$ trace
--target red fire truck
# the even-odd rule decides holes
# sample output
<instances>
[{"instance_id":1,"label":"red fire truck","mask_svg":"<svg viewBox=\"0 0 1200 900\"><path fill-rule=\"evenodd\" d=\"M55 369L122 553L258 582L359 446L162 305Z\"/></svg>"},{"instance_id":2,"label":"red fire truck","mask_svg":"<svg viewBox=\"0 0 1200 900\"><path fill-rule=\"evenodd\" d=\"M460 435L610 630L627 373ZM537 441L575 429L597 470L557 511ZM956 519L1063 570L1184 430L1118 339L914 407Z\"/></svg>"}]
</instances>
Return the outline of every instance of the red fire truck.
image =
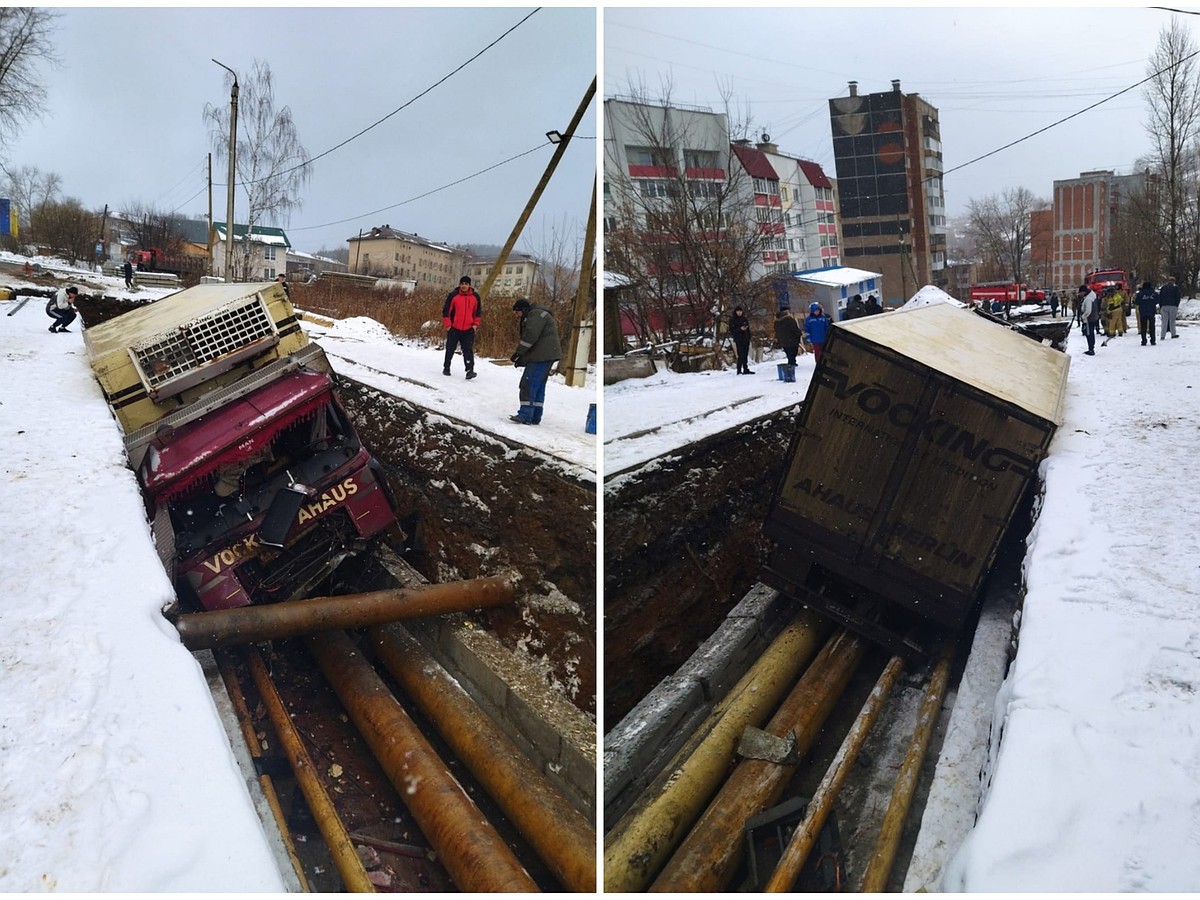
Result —
<instances>
[{"instance_id":1,"label":"red fire truck","mask_svg":"<svg viewBox=\"0 0 1200 900\"><path fill-rule=\"evenodd\" d=\"M987 310L998 312L1003 309L1002 304L1019 304L1025 302L1027 298L1026 284L1019 284L1010 280L981 283L971 286L969 299L972 306L984 305Z\"/></svg>"}]
</instances>

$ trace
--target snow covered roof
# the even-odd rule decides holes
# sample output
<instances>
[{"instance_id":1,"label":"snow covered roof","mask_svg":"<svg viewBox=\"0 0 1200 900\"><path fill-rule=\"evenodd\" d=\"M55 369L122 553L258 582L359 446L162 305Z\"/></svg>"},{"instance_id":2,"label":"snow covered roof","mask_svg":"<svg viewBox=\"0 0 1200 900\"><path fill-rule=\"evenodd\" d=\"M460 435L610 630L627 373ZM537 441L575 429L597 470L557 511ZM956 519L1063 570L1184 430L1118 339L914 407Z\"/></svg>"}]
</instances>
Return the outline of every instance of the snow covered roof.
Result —
<instances>
[{"instance_id":1,"label":"snow covered roof","mask_svg":"<svg viewBox=\"0 0 1200 900\"><path fill-rule=\"evenodd\" d=\"M250 229L251 242L290 248L291 244L283 230L279 228L266 226L255 226ZM213 227L219 241L224 241L226 234L226 222L214 222ZM246 226L235 223L233 227L235 240L244 240L247 230Z\"/></svg>"},{"instance_id":2,"label":"snow covered roof","mask_svg":"<svg viewBox=\"0 0 1200 900\"><path fill-rule=\"evenodd\" d=\"M844 286L854 284L871 279L882 278L882 273L873 272L841 266L833 266L819 269L808 270L792 273L791 277L810 283L831 286Z\"/></svg>"}]
</instances>

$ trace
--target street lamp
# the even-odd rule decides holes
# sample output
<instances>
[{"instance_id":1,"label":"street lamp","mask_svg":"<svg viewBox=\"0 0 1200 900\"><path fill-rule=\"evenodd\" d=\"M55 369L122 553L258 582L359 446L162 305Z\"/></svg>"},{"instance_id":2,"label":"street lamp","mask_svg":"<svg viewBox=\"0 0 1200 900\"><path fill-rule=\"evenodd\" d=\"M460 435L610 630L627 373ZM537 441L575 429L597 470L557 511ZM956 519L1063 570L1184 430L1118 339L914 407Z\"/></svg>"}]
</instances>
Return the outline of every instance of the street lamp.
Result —
<instances>
[{"instance_id":1,"label":"street lamp","mask_svg":"<svg viewBox=\"0 0 1200 900\"><path fill-rule=\"evenodd\" d=\"M545 133L546 136L552 144L558 144L562 142L563 138L562 134L556 130L552 130Z\"/></svg>"},{"instance_id":2,"label":"street lamp","mask_svg":"<svg viewBox=\"0 0 1200 900\"><path fill-rule=\"evenodd\" d=\"M231 92L231 108L228 155L229 159L227 193L227 218L225 280L228 284L232 279L233 242L234 222L234 193L236 150L237 107L239 89L236 72L213 58L213 62L225 69L234 77Z\"/></svg>"}]
</instances>

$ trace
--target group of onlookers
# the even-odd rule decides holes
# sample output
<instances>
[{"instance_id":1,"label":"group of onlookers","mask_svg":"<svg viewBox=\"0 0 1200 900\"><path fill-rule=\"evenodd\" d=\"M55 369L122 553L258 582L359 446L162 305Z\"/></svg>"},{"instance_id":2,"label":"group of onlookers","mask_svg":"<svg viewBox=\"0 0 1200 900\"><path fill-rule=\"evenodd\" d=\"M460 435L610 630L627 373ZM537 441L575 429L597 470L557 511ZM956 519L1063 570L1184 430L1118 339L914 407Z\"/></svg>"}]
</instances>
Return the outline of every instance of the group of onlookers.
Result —
<instances>
[{"instance_id":1,"label":"group of onlookers","mask_svg":"<svg viewBox=\"0 0 1200 900\"><path fill-rule=\"evenodd\" d=\"M1104 336L1103 347L1112 337L1123 336L1128 331L1126 306L1127 298L1119 286L1104 287L1099 295L1085 284L1079 286L1075 307L1075 321L1081 328L1089 345L1085 355L1095 355L1095 341L1098 332L1102 330ZM1133 300L1142 345L1156 345L1155 315L1161 313L1161 338L1165 339L1168 332L1177 339L1176 319L1181 297L1175 277L1169 277L1166 283L1156 289L1151 281L1144 282Z\"/></svg>"}]
</instances>

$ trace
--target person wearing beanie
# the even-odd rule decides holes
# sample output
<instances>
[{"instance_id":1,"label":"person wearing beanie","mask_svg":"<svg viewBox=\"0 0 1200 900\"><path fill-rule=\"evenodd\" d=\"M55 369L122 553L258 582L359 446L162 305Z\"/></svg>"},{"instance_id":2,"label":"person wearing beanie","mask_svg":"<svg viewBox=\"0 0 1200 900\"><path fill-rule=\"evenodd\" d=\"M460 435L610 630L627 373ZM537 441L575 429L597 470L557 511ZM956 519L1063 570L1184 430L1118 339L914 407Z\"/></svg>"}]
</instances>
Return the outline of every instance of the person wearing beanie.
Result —
<instances>
[{"instance_id":1,"label":"person wearing beanie","mask_svg":"<svg viewBox=\"0 0 1200 900\"><path fill-rule=\"evenodd\" d=\"M445 376L451 376L451 365L456 348L461 347L468 381L475 377L473 348L476 330L481 322L482 304L480 296L472 287L471 277L462 275L457 289L450 291L445 300L442 313L444 326L447 330L443 372Z\"/></svg>"},{"instance_id":2,"label":"person wearing beanie","mask_svg":"<svg viewBox=\"0 0 1200 900\"><path fill-rule=\"evenodd\" d=\"M561 349L553 314L547 309L531 302L525 298L519 298L512 306L512 311L520 316L520 340L511 358L514 365L524 369L519 384L519 395L520 407L518 413L510 417L511 421L532 425L540 424L543 414L546 385L552 365L561 358Z\"/></svg>"},{"instance_id":3,"label":"person wearing beanie","mask_svg":"<svg viewBox=\"0 0 1200 900\"><path fill-rule=\"evenodd\" d=\"M78 293L77 287L72 286L64 288L60 288L48 302L46 308L46 314L56 321L47 329L51 333L60 333L69 331L68 327L78 315L74 306Z\"/></svg>"},{"instance_id":4,"label":"person wearing beanie","mask_svg":"<svg viewBox=\"0 0 1200 900\"><path fill-rule=\"evenodd\" d=\"M748 367L748 357L751 339L749 323L744 307L739 305L734 308L728 324L728 331L733 340L737 357L737 374L755 374Z\"/></svg>"}]
</instances>

